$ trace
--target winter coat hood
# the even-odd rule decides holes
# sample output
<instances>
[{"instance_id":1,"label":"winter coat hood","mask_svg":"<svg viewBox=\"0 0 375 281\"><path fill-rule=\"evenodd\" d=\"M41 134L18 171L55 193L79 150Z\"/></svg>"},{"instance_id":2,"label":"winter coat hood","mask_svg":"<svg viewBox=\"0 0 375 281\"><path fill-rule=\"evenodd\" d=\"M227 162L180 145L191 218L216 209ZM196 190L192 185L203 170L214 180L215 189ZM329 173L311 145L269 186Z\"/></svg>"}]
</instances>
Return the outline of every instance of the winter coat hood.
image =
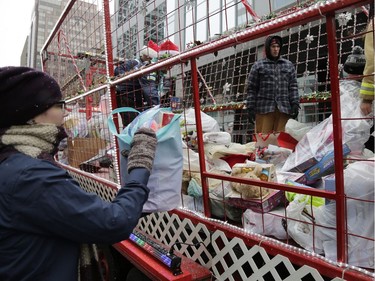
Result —
<instances>
[{"instance_id":1,"label":"winter coat hood","mask_svg":"<svg viewBox=\"0 0 375 281\"><path fill-rule=\"evenodd\" d=\"M266 57L271 60L275 60L275 61L279 59L280 57L280 51L278 57L274 58L273 56L272 58L270 47L274 40L278 41L281 50L282 46L282 38L280 36L274 35L272 35L268 37L265 42L265 49Z\"/></svg>"}]
</instances>

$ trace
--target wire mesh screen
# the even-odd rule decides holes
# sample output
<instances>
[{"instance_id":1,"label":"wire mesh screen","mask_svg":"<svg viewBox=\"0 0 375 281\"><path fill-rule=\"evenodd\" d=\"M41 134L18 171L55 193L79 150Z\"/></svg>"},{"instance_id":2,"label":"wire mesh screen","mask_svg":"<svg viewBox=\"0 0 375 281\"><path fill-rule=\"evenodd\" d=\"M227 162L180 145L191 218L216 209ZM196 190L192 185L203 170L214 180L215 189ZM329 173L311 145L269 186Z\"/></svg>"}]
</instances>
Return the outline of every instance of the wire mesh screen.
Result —
<instances>
[{"instance_id":1,"label":"wire mesh screen","mask_svg":"<svg viewBox=\"0 0 375 281\"><path fill-rule=\"evenodd\" d=\"M279 239L281 248L306 249L310 253L302 256L302 261L318 255L327 257L330 265L354 267L357 272L372 276L366 269L373 269L374 232L363 231L353 223L353 217L369 221L373 225L374 201L370 186L374 182L373 173L361 179L362 194L353 192L345 182L350 183L353 178L346 166L356 163L365 171L374 163L368 160L373 155L364 149L364 135L368 136L371 125L355 136L349 152L343 147L342 155L337 155L337 148L347 142L345 131L368 121L373 122L373 116L354 116L346 112L354 104L345 99L340 105L340 96L350 83L350 93L357 93L363 75L351 76L342 67L354 50L363 50L368 20L368 1L262 1L214 1L194 0L188 1L142 0L94 1L70 1L41 53L44 70L57 79L67 102L68 115L64 123L69 137L58 160L86 174L120 184L118 149L115 138L109 131L107 120L114 108L131 107L143 112L157 105L171 109L176 114L181 114L180 130L184 155L181 207L202 216L206 216L253 233ZM281 57L290 61L296 71L300 110L289 133L292 138L268 135L264 137L254 133L254 125L249 119L247 104L249 89L249 74L254 64L265 56L265 38L272 34L282 37ZM321 148L332 147L325 155L312 155L307 164L315 165L325 156L336 163L344 163L343 170L332 170L313 185L296 185L297 179L309 168L294 167L283 171L283 165L302 138L297 139L301 129L306 132L314 128L320 128L310 140ZM209 258L215 273L225 280L237 280L249 278L249 271L259 277L263 269L255 270L252 264L245 264L246 269L235 268L231 277L227 268L235 267L221 262L230 260L238 248L248 254L253 251L238 243L226 254L227 247L216 247L217 258ZM122 114L114 116L118 132L122 131L137 115ZM263 168L258 178L249 177L248 161L260 163ZM325 133L340 125L345 140L333 149L332 142L342 139L335 132L327 137ZM259 280L293 280L276 276L276 265ZM224 133L220 144L207 141L209 133ZM249 185L257 195L250 200L239 191ZM151 234L154 225L150 226L158 218L150 217L141 222ZM157 237L169 245L174 238L168 233ZM276 264L277 256L264 256L263 261ZM245 165L246 172L233 172L236 164ZM295 216L290 212L294 201L300 208ZM231 243L224 239L225 235L217 234L221 244ZM362 215L355 215L359 206L363 206ZM339 201L349 212L335 206ZM337 240L343 241L344 249L338 248ZM293 236L293 227L303 238ZM263 249L257 249L256 255L263 256ZM260 142L267 143L267 147L258 148ZM175 222L175 218L166 216L166 220ZM322 280L309 271L314 280ZM89 185L79 176L83 186ZM283 268L292 268L286 261ZM332 193L342 190L342 196ZM247 173L246 180L238 178ZM307 156L307 149L299 155ZM326 220L319 221L319 214ZM277 228L270 230L270 224Z\"/></svg>"}]
</instances>

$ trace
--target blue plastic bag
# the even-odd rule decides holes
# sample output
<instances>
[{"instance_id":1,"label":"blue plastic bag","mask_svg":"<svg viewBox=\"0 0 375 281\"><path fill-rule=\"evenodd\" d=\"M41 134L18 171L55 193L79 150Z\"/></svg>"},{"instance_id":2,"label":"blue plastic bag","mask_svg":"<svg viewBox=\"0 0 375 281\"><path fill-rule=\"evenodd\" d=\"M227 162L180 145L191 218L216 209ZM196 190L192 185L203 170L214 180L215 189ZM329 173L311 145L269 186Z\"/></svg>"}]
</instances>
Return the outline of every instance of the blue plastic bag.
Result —
<instances>
[{"instance_id":1,"label":"blue plastic bag","mask_svg":"<svg viewBox=\"0 0 375 281\"><path fill-rule=\"evenodd\" d=\"M175 114L169 123L156 131L157 141L157 146L152 171L147 185L150 190L149 197L143 208L143 212L152 212L169 211L181 205L181 190L182 182L183 160L182 142L179 123L180 114ZM108 126L111 133L117 137L120 151L129 150L134 134L139 127L148 126L157 118L158 114L164 112L171 113L171 108L162 108L156 106L139 114L121 133L118 133L113 121L113 115L118 113L133 112L139 113L137 110L127 107L118 108L112 111L108 119ZM127 170L127 157L120 156L120 171L121 183L125 183L128 175Z\"/></svg>"}]
</instances>

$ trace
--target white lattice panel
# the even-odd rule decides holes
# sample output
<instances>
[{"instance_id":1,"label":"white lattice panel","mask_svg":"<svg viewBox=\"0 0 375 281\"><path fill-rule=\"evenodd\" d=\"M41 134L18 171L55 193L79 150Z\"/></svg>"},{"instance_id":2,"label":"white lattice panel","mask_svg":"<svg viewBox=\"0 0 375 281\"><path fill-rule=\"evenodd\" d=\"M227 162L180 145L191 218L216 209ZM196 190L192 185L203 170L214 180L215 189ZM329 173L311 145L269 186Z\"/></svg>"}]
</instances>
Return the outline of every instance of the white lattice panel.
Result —
<instances>
[{"instance_id":1,"label":"white lattice panel","mask_svg":"<svg viewBox=\"0 0 375 281\"><path fill-rule=\"evenodd\" d=\"M117 189L115 184L113 183L106 183L101 179L97 179L97 180L93 178L85 176L82 172L75 172L74 169L70 169L69 171L68 169L69 174L80 184L81 188L88 192L96 193L98 195L103 199L107 201L112 201L115 197L117 193ZM113 187L111 188L110 186L109 188L109 184Z\"/></svg>"},{"instance_id":2,"label":"white lattice panel","mask_svg":"<svg viewBox=\"0 0 375 281\"><path fill-rule=\"evenodd\" d=\"M156 214L151 214L144 218L140 221L138 227L164 244L174 248L176 250L182 254L192 259L205 267L210 268L212 259L211 253L207 249L207 247L210 243L210 233L205 225L200 223L195 225L189 220L179 218L176 214L171 215L167 213L154 213ZM195 244L199 242L201 243L199 247L193 247L186 245L175 245L177 242L182 242L188 244Z\"/></svg>"},{"instance_id":3,"label":"white lattice panel","mask_svg":"<svg viewBox=\"0 0 375 281\"><path fill-rule=\"evenodd\" d=\"M218 253L212 260L212 269L215 276L220 276L220 280L238 280L232 276L240 276L241 280L303 280L309 276L315 278L310 280L324 280L317 270L308 266L304 266L296 270L290 261L285 257L280 255L270 258L264 248L259 246L255 246L248 248L241 239L236 238L229 240L226 237L225 233L221 231L215 231L212 236L212 242L215 252ZM226 246L223 248L215 242L218 240ZM219 267L223 270L218 270Z\"/></svg>"},{"instance_id":4,"label":"white lattice panel","mask_svg":"<svg viewBox=\"0 0 375 281\"><path fill-rule=\"evenodd\" d=\"M181 219L176 215L165 212L150 215L144 218L139 222L138 227L166 245L171 246L177 242L184 242L190 244L200 240L205 244L197 248L184 245L174 248L179 252L210 269L217 280L262 280L266 281L271 280L282 280L286 281L305 280L310 280L321 281L325 280L316 269L308 266L303 266L297 269L293 265L286 256L278 255L274 257L269 257L266 251L260 246L247 247L243 240L238 238L228 239L223 231L217 230L211 233L204 224L200 223L195 225L188 219ZM346 280L341 278L334 278L335 281L342 280ZM209 260L206 263L207 256Z\"/></svg>"}]
</instances>

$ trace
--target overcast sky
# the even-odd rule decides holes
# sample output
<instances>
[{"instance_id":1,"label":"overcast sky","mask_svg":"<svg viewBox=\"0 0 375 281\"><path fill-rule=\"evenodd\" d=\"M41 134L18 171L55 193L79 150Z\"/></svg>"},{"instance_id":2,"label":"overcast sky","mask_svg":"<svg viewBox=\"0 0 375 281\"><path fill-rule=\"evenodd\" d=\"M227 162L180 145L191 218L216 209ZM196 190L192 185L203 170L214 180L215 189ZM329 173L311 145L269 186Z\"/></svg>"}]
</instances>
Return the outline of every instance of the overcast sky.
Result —
<instances>
[{"instance_id":1,"label":"overcast sky","mask_svg":"<svg viewBox=\"0 0 375 281\"><path fill-rule=\"evenodd\" d=\"M31 21L31 14L35 0L0 0L0 36L1 40L0 49L0 67L9 65L20 66L20 58L27 35L29 34Z\"/></svg>"}]
</instances>

